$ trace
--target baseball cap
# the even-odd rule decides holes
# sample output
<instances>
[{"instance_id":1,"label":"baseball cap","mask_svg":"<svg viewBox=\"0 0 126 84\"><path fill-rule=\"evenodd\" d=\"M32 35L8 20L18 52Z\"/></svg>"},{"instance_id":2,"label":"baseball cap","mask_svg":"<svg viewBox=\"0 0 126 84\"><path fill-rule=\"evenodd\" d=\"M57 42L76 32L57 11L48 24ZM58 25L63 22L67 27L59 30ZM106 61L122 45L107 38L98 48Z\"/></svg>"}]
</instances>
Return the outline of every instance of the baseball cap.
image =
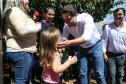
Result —
<instances>
[{"instance_id":1,"label":"baseball cap","mask_svg":"<svg viewBox=\"0 0 126 84\"><path fill-rule=\"evenodd\" d=\"M38 11L34 11L36 12L34 14L37 16L41 16Z\"/></svg>"}]
</instances>

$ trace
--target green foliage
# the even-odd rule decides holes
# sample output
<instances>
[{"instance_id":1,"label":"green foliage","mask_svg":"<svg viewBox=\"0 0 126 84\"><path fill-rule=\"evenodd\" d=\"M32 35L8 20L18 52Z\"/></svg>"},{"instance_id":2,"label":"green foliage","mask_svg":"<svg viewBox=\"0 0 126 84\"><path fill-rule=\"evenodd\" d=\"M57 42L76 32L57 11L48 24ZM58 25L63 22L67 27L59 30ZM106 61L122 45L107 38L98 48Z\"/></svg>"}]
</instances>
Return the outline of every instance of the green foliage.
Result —
<instances>
[{"instance_id":1,"label":"green foliage","mask_svg":"<svg viewBox=\"0 0 126 84\"><path fill-rule=\"evenodd\" d=\"M115 7L116 6L124 3L124 0L120 0L115 3L114 4L114 0L29 0L30 2L29 7L30 5L30 10L29 8L28 12L32 12L32 13L37 10L37 12L38 10L40 14L42 14L44 9L45 9L46 6L51 6L55 9L56 15L54 21L54 22L57 28L58 27L62 32L62 28L64 24L61 13L60 11L62 7L68 4L72 4L77 9L78 13L82 13L84 12L88 13L92 15L94 19L94 23L95 22L103 21L103 18L107 17L106 16L106 14L110 13L110 14L114 12L111 10L110 9ZM4 5L6 0L3 0L3 5Z\"/></svg>"},{"instance_id":2,"label":"green foliage","mask_svg":"<svg viewBox=\"0 0 126 84\"><path fill-rule=\"evenodd\" d=\"M114 3L114 0L29 0L30 2L29 7L30 5L30 8L29 13L30 11L34 11L36 10L40 12L41 14L43 13L43 9L47 6L51 6L55 9L56 15L54 21L54 22L58 28L62 29L62 28L64 24L61 13L60 11L63 6L68 4L72 4L77 9L78 13L86 12L92 15L94 19L95 22L103 21L103 18L107 17L106 16L106 14L111 13L113 12L110 9L116 6L124 3L124 0L119 0L118 2Z\"/></svg>"}]
</instances>

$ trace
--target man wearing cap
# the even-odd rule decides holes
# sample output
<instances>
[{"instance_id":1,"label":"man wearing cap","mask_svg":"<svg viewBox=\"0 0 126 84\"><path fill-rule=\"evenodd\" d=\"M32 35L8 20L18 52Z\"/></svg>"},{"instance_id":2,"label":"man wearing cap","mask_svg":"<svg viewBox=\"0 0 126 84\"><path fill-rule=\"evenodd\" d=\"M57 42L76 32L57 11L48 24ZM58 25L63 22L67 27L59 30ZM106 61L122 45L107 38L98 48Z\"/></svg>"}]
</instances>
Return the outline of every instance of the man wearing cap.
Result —
<instances>
[{"instance_id":1,"label":"man wearing cap","mask_svg":"<svg viewBox=\"0 0 126 84\"><path fill-rule=\"evenodd\" d=\"M88 65L90 57L92 57L93 65L96 78L97 84L105 84L104 71L104 62L103 57L102 42L100 40L100 34L98 32L96 27L95 26L92 16L86 13L78 14L77 13L77 12L72 5L68 4L69 5L64 6L61 11L62 12L62 16L65 23L64 26L62 36L62 42L59 43L57 47L60 48L64 48L70 46L80 45L79 58L79 62L80 76L80 80L81 84L88 84L87 76L88 70ZM76 38L72 40L68 40L67 38L69 34L71 34Z\"/></svg>"}]
</instances>

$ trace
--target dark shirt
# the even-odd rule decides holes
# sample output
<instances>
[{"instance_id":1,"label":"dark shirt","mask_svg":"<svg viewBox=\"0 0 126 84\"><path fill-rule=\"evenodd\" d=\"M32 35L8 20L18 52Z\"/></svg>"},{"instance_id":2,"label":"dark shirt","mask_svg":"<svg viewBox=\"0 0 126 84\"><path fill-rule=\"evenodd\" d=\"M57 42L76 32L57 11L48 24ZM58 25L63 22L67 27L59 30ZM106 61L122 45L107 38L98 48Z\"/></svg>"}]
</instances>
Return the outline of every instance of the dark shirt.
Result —
<instances>
[{"instance_id":1,"label":"dark shirt","mask_svg":"<svg viewBox=\"0 0 126 84\"><path fill-rule=\"evenodd\" d=\"M40 22L42 25L42 29L40 31L40 35L42 32L43 31L50 28L50 27L46 22L42 21Z\"/></svg>"},{"instance_id":2,"label":"dark shirt","mask_svg":"<svg viewBox=\"0 0 126 84\"><path fill-rule=\"evenodd\" d=\"M40 50L40 43L41 33L45 30L50 28L50 27L46 22L42 21L40 22L42 25L40 32L37 33L38 39L38 43L37 47L38 49L38 53Z\"/></svg>"},{"instance_id":3,"label":"dark shirt","mask_svg":"<svg viewBox=\"0 0 126 84\"><path fill-rule=\"evenodd\" d=\"M46 22L42 21L40 22L42 25L41 30L37 33L38 37L39 40L40 38L40 36L42 32L43 31L50 28L50 27Z\"/></svg>"}]
</instances>

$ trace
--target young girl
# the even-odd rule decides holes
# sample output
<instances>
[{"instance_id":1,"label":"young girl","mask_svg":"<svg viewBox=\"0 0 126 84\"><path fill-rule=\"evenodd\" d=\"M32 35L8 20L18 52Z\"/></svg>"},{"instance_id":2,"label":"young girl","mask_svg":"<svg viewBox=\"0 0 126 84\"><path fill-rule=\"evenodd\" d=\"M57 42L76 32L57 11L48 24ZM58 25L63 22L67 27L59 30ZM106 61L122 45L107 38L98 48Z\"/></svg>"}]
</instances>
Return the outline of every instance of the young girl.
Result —
<instances>
[{"instance_id":1,"label":"young girl","mask_svg":"<svg viewBox=\"0 0 126 84\"><path fill-rule=\"evenodd\" d=\"M42 32L41 37L41 45L40 60L40 64L43 68L42 77L44 84L58 84L60 81L60 73L66 70L71 64L75 64L77 62L77 58L75 55L74 57L70 56L69 57L67 61L63 64L61 66L61 59L59 53L57 49L57 45L61 40L61 35L59 29L55 28L51 28L49 29L48 29Z\"/></svg>"}]
</instances>

